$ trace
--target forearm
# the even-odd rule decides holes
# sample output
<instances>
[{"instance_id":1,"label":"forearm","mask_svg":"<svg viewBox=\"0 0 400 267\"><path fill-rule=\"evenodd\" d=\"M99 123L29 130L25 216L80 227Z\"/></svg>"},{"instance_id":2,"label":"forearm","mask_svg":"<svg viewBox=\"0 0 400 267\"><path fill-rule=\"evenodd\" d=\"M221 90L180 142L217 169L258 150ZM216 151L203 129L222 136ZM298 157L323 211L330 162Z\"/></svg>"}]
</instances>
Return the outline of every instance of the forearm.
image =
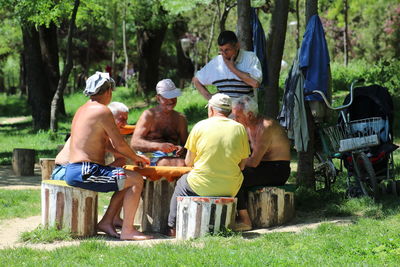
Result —
<instances>
[{"instance_id":1,"label":"forearm","mask_svg":"<svg viewBox=\"0 0 400 267\"><path fill-rule=\"evenodd\" d=\"M200 83L200 82L195 76L192 80L192 81L194 85L203 97L207 100L209 100L212 96L212 95L204 85Z\"/></svg>"},{"instance_id":2,"label":"forearm","mask_svg":"<svg viewBox=\"0 0 400 267\"><path fill-rule=\"evenodd\" d=\"M246 167L254 167L254 168L258 166L261 161L261 158L258 158L257 156L257 158L252 155L252 156L249 157L246 161Z\"/></svg>"},{"instance_id":3,"label":"forearm","mask_svg":"<svg viewBox=\"0 0 400 267\"><path fill-rule=\"evenodd\" d=\"M132 148L139 151L144 152L149 152L161 150L161 146L160 148L161 143L160 142L156 142L143 139L135 139L131 144Z\"/></svg>"},{"instance_id":4,"label":"forearm","mask_svg":"<svg viewBox=\"0 0 400 267\"><path fill-rule=\"evenodd\" d=\"M260 83L249 75L248 73L243 72L239 70L235 67L231 67L230 70L237 76L245 83L253 88L258 88L260 85Z\"/></svg>"}]
</instances>

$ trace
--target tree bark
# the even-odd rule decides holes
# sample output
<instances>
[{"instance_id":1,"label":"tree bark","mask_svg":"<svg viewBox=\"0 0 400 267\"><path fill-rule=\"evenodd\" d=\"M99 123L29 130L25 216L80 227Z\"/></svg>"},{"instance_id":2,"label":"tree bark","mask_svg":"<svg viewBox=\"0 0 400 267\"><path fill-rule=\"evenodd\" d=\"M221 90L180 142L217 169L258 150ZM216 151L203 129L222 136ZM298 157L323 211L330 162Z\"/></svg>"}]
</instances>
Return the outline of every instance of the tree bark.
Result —
<instances>
[{"instance_id":1,"label":"tree bark","mask_svg":"<svg viewBox=\"0 0 400 267\"><path fill-rule=\"evenodd\" d=\"M343 36L344 37L343 41L344 39L344 63L346 67L348 64L348 8L349 8L348 4L348 0L343 0L344 2L344 22L345 24Z\"/></svg>"},{"instance_id":2,"label":"tree bark","mask_svg":"<svg viewBox=\"0 0 400 267\"><path fill-rule=\"evenodd\" d=\"M75 22L76 16L80 2L80 0L74 0L74 6L69 24L68 34L67 39L67 50L65 64L63 71L58 83L57 88L52 100L51 105L51 114L50 127L52 131L57 131L58 126L58 122L57 113L59 109L59 100L63 98L63 93L67 84L68 78L73 66L72 57L72 39L75 27Z\"/></svg>"},{"instance_id":3,"label":"tree bark","mask_svg":"<svg viewBox=\"0 0 400 267\"><path fill-rule=\"evenodd\" d=\"M180 40L184 34L188 31L187 22L183 17L179 16L176 21L174 21L172 29L173 34L175 38L175 45L177 56L177 66L179 81L178 87L183 88L186 81L190 83L194 73L194 66L190 58L185 57Z\"/></svg>"},{"instance_id":4,"label":"tree bark","mask_svg":"<svg viewBox=\"0 0 400 267\"><path fill-rule=\"evenodd\" d=\"M52 95L50 89L47 78L43 73L45 66L43 62L42 57L39 39L39 33L36 29L35 26L27 22L23 22L22 27L23 43L24 47L23 51L25 76L26 78L26 84L28 96L28 102L32 110L33 124L34 130L45 129L45 130L49 128L50 116L50 103Z\"/></svg>"},{"instance_id":5,"label":"tree bark","mask_svg":"<svg viewBox=\"0 0 400 267\"><path fill-rule=\"evenodd\" d=\"M162 24L156 29L151 30L147 29L137 28L137 40L139 59L139 72L138 83L139 81L138 91L145 94L147 96L154 92L157 83L159 78L159 70L158 66L161 48L167 28L167 24Z\"/></svg>"},{"instance_id":6,"label":"tree bark","mask_svg":"<svg viewBox=\"0 0 400 267\"><path fill-rule=\"evenodd\" d=\"M237 27L238 39L240 43L242 49L250 51L254 50L253 49L252 37L251 22L250 24L251 18L251 5L250 0L238 0L237 3L237 18L238 16Z\"/></svg>"},{"instance_id":7,"label":"tree bark","mask_svg":"<svg viewBox=\"0 0 400 267\"><path fill-rule=\"evenodd\" d=\"M265 105L266 115L276 119L279 111L279 77L285 41L289 8L289 0L275 0L274 5L272 8L272 14L270 28L267 39L266 50L268 70L268 82L265 94Z\"/></svg>"},{"instance_id":8,"label":"tree bark","mask_svg":"<svg viewBox=\"0 0 400 267\"><path fill-rule=\"evenodd\" d=\"M310 188L315 189L315 178L314 171L313 160L315 149L315 126L311 111L307 102L305 104L309 135L310 139L308 145L307 152L298 152L298 160L297 179L296 181L298 185L304 186ZM306 0L306 26L311 16L318 14L318 0Z\"/></svg>"},{"instance_id":9,"label":"tree bark","mask_svg":"<svg viewBox=\"0 0 400 267\"><path fill-rule=\"evenodd\" d=\"M127 4L125 0L124 2L124 8L122 26L122 31L123 43L124 61L124 74L125 86L128 87L128 68L129 62L127 50L126 37L126 14Z\"/></svg>"},{"instance_id":10,"label":"tree bark","mask_svg":"<svg viewBox=\"0 0 400 267\"><path fill-rule=\"evenodd\" d=\"M39 34L42 57L44 64L45 68L43 73L47 78L50 89L51 94L55 94L60 76L58 49L57 36L57 29L56 24L52 23L47 27L43 25L39 27ZM60 114L65 115L65 110L63 98L60 98L58 103L59 107Z\"/></svg>"}]
</instances>

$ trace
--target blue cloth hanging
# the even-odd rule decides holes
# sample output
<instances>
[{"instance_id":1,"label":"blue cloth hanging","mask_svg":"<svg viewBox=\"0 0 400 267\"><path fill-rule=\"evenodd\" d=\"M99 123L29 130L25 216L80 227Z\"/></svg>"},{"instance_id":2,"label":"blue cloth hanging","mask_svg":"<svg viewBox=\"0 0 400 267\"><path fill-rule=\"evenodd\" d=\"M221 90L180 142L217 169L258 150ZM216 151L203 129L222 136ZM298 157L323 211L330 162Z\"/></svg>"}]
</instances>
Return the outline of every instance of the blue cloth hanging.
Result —
<instances>
[{"instance_id":1,"label":"blue cloth hanging","mask_svg":"<svg viewBox=\"0 0 400 267\"><path fill-rule=\"evenodd\" d=\"M267 60L265 48L266 48L266 40L264 31L262 26L258 18L255 8L251 8L251 22L253 38L253 51L257 56L261 64L263 75L263 79L260 88L264 88L267 84L267 79L268 75L267 70Z\"/></svg>"},{"instance_id":2,"label":"blue cloth hanging","mask_svg":"<svg viewBox=\"0 0 400 267\"><path fill-rule=\"evenodd\" d=\"M299 64L305 78L304 85L304 95L306 95L314 90L319 90L327 94L329 74L329 68L328 68L330 60L323 27L318 15L313 15L308 22L300 50ZM305 97L306 102L315 100L319 101L323 101L320 95L313 94Z\"/></svg>"}]
</instances>

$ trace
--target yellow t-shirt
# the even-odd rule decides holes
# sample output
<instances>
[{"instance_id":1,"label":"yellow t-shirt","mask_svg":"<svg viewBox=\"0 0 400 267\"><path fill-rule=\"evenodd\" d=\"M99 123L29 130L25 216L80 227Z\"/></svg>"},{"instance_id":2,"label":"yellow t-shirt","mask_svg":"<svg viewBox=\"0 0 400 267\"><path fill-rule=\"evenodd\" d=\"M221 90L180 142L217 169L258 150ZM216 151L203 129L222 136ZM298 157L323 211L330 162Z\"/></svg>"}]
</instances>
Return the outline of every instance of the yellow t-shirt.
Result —
<instances>
[{"instance_id":1,"label":"yellow t-shirt","mask_svg":"<svg viewBox=\"0 0 400 267\"><path fill-rule=\"evenodd\" d=\"M243 180L243 176L239 166L240 161L248 157L250 153L249 143L246 131L243 125L231 119L223 117L213 117L199 122L193 127L187 140L185 147L196 155L194 161L194 166L187 179L189 185L194 192L201 196L235 196L240 188Z\"/></svg>"}]
</instances>

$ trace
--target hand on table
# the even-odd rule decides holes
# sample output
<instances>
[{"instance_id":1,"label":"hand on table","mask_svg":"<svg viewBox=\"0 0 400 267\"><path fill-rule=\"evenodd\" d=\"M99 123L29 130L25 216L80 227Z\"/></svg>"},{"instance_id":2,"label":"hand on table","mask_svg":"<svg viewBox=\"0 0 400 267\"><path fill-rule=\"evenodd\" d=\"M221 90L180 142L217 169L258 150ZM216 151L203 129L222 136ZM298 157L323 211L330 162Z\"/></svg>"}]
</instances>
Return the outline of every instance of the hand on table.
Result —
<instances>
[{"instance_id":1,"label":"hand on table","mask_svg":"<svg viewBox=\"0 0 400 267\"><path fill-rule=\"evenodd\" d=\"M145 166L150 164L150 159L143 155L137 155L137 157L134 161L135 165L139 166L141 168L145 167Z\"/></svg>"},{"instance_id":2,"label":"hand on table","mask_svg":"<svg viewBox=\"0 0 400 267\"><path fill-rule=\"evenodd\" d=\"M160 148L159 150L165 153L170 153L174 151L179 150L179 147L171 143L162 143L160 144Z\"/></svg>"}]
</instances>

